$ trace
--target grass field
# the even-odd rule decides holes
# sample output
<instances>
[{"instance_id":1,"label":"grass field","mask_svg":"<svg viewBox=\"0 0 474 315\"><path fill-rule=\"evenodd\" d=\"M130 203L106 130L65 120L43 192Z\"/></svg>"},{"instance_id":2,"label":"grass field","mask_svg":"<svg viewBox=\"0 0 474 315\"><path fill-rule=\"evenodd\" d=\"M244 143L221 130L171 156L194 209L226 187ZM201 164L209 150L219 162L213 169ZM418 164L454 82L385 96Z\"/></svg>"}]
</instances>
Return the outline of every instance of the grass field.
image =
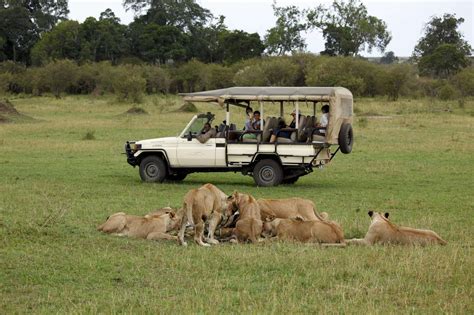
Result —
<instances>
[{"instance_id":1,"label":"grass field","mask_svg":"<svg viewBox=\"0 0 474 315\"><path fill-rule=\"evenodd\" d=\"M295 185L272 188L255 188L252 178L236 174L193 174L180 184L146 184L141 182L137 170L127 165L123 151L124 141L176 135L194 114L172 112L181 105L177 97L148 97L142 106L150 115L122 115L132 105L116 103L109 97L85 97L10 98L17 109L36 120L0 125L0 313L238 313L425 313L474 314L474 276L473 242L474 220L474 100L443 102L428 99L387 102L382 99L359 99L355 104L357 117L355 124L356 141L353 153L349 155L338 154L330 166L300 179ZM322 249L314 246L283 243L248 245L221 245L205 249L194 245L183 248L172 242L156 242L121 238L97 233L96 228L109 214L120 211L138 215L163 206L180 206L184 193L206 182L214 183L227 193L237 190L261 197L305 197L314 201L320 211L325 211L343 226L347 238L364 236L369 224L368 209L390 212L392 221L402 225L432 229L449 243L445 247L350 247L343 249ZM198 105L200 111L214 111L221 120L225 113L217 107Z\"/></svg>"}]
</instances>

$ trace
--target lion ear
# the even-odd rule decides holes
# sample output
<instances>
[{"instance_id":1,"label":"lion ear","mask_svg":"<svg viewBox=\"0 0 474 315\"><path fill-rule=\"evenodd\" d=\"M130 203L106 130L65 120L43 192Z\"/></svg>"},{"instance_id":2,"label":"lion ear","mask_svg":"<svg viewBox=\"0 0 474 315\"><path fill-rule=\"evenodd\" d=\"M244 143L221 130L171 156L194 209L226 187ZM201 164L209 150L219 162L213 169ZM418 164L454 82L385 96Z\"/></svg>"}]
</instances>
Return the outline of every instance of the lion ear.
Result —
<instances>
[{"instance_id":1,"label":"lion ear","mask_svg":"<svg viewBox=\"0 0 474 315\"><path fill-rule=\"evenodd\" d=\"M369 217L372 217L374 213L371 209L368 213Z\"/></svg>"},{"instance_id":2,"label":"lion ear","mask_svg":"<svg viewBox=\"0 0 474 315\"><path fill-rule=\"evenodd\" d=\"M168 213L170 217L170 218L174 218L176 214L175 213L174 211L172 211L168 212Z\"/></svg>"},{"instance_id":3,"label":"lion ear","mask_svg":"<svg viewBox=\"0 0 474 315\"><path fill-rule=\"evenodd\" d=\"M386 219L387 218L388 220L389 214L387 211L384 215Z\"/></svg>"}]
</instances>

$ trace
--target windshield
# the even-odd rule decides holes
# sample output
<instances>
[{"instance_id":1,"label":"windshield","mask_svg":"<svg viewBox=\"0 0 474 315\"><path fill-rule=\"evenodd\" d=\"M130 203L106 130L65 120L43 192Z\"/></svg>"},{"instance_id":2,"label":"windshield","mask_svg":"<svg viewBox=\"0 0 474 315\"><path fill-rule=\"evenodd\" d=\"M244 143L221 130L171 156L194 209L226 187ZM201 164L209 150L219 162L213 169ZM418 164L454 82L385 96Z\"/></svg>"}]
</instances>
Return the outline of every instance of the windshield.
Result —
<instances>
[{"instance_id":1,"label":"windshield","mask_svg":"<svg viewBox=\"0 0 474 315\"><path fill-rule=\"evenodd\" d=\"M191 132L193 136L194 135L200 134L204 126L204 124L208 122L208 118L206 117L199 117L201 118L196 118L196 119L186 131L185 134L189 134L189 132Z\"/></svg>"}]
</instances>

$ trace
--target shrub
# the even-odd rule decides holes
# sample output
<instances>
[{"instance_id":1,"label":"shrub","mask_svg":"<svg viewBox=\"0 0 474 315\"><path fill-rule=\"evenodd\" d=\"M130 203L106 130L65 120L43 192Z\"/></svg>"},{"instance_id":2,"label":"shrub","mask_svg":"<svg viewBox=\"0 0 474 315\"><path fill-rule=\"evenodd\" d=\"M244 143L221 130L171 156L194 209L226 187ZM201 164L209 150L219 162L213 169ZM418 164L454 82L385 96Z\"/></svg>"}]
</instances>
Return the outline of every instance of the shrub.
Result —
<instances>
[{"instance_id":1,"label":"shrub","mask_svg":"<svg viewBox=\"0 0 474 315\"><path fill-rule=\"evenodd\" d=\"M355 95L363 95L366 86L364 80L360 74L353 70L352 58L342 57L321 57L318 58L310 64L307 70L306 81L307 85L314 86L340 86L348 88Z\"/></svg>"},{"instance_id":2,"label":"shrub","mask_svg":"<svg viewBox=\"0 0 474 315\"><path fill-rule=\"evenodd\" d=\"M78 67L73 61L67 60L62 60L58 61L52 62L41 68L39 68L40 74L37 79L42 80L48 89L55 97L60 98L61 94L69 90L74 90L77 85L78 75Z\"/></svg>"},{"instance_id":3,"label":"shrub","mask_svg":"<svg viewBox=\"0 0 474 315\"><path fill-rule=\"evenodd\" d=\"M10 72L6 72L4 73L0 73L0 94L4 94L8 92L9 90L10 84L11 84L13 80L13 76Z\"/></svg>"},{"instance_id":4,"label":"shrub","mask_svg":"<svg viewBox=\"0 0 474 315\"><path fill-rule=\"evenodd\" d=\"M451 100L457 97L458 93L458 91L449 83L444 83L438 90L437 92L438 96L441 100Z\"/></svg>"},{"instance_id":5,"label":"shrub","mask_svg":"<svg viewBox=\"0 0 474 315\"><path fill-rule=\"evenodd\" d=\"M234 76L233 81L235 85L240 86L265 86L266 82L263 71L260 66L252 66L248 65L238 71Z\"/></svg>"},{"instance_id":6,"label":"shrub","mask_svg":"<svg viewBox=\"0 0 474 315\"><path fill-rule=\"evenodd\" d=\"M387 95L389 99L394 101L398 99L403 89L406 85L408 81L410 75L411 67L406 64L394 65L387 67L383 82L384 84L384 91L386 95Z\"/></svg>"},{"instance_id":7,"label":"shrub","mask_svg":"<svg viewBox=\"0 0 474 315\"><path fill-rule=\"evenodd\" d=\"M464 69L455 75L452 79L454 86L456 86L463 96L474 96L474 67L470 67Z\"/></svg>"},{"instance_id":8,"label":"shrub","mask_svg":"<svg viewBox=\"0 0 474 315\"><path fill-rule=\"evenodd\" d=\"M219 89L229 87L233 85L233 79L234 73L231 68L216 64L207 64L203 70L205 72L203 77L204 81L205 89L208 90Z\"/></svg>"},{"instance_id":9,"label":"shrub","mask_svg":"<svg viewBox=\"0 0 474 315\"><path fill-rule=\"evenodd\" d=\"M144 77L146 81L146 92L150 94L153 93L169 93L171 80L169 73L166 69L156 66L144 66L142 71Z\"/></svg>"},{"instance_id":10,"label":"shrub","mask_svg":"<svg viewBox=\"0 0 474 315\"><path fill-rule=\"evenodd\" d=\"M178 68L175 73L175 83L177 91L188 92L194 92L204 90L205 86L205 64L197 60L193 59Z\"/></svg>"},{"instance_id":11,"label":"shrub","mask_svg":"<svg viewBox=\"0 0 474 315\"><path fill-rule=\"evenodd\" d=\"M253 61L249 63L241 63L244 67L238 70L234 77L234 82L236 85L249 86L294 86L297 84L300 68L287 57L273 57L271 58L264 59L258 62Z\"/></svg>"},{"instance_id":12,"label":"shrub","mask_svg":"<svg viewBox=\"0 0 474 315\"><path fill-rule=\"evenodd\" d=\"M146 89L146 80L140 76L140 73L138 68L130 66L121 66L115 68L112 72L112 84L114 93L116 94L119 101L123 101L127 100L132 101L137 103L141 102L144 93Z\"/></svg>"}]
</instances>

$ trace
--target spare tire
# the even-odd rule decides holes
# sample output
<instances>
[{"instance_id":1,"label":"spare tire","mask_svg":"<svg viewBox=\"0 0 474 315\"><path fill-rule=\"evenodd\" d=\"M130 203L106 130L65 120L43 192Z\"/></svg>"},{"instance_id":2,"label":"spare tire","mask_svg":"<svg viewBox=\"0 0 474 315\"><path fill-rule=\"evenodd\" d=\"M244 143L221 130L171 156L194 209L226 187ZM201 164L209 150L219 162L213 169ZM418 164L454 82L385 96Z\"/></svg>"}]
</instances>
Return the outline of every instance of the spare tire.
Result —
<instances>
[{"instance_id":1,"label":"spare tire","mask_svg":"<svg viewBox=\"0 0 474 315\"><path fill-rule=\"evenodd\" d=\"M338 139L339 146L342 153L347 154L351 153L354 139L353 136L353 130L351 124L347 123L343 123L340 129Z\"/></svg>"}]
</instances>

